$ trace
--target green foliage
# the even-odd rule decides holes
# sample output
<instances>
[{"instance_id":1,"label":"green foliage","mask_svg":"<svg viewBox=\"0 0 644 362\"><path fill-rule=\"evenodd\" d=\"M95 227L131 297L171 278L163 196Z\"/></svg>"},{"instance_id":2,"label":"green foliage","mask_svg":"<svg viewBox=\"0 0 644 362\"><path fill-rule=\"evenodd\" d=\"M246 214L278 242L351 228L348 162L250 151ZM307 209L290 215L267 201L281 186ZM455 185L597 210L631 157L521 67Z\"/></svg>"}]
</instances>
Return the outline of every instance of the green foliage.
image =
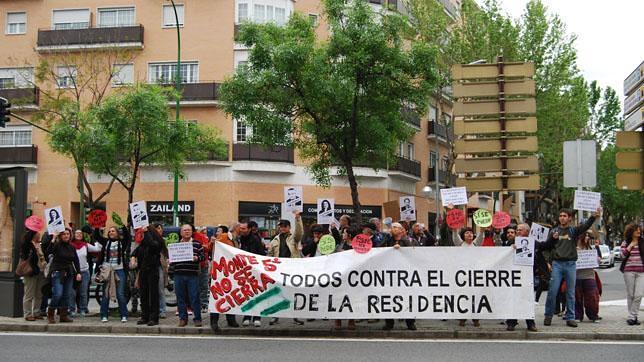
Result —
<instances>
[{"instance_id":1,"label":"green foliage","mask_svg":"<svg viewBox=\"0 0 644 362\"><path fill-rule=\"evenodd\" d=\"M225 111L235 118L243 120L253 128L252 142L269 146L280 145L295 146L300 152L300 156L309 162L309 170L317 184L330 186L329 166L338 164L349 178L355 208L359 206L357 186L353 172L354 165L364 165L378 169L387 167L394 160L397 144L411 135L411 129L406 123L401 112L404 106L423 111L427 105L428 97L436 83L436 50L424 42L404 42L403 37L406 24L404 18L397 14L384 13L376 15L367 3L362 1L324 0L325 13L330 35L327 41L317 41L313 26L307 18L295 13L283 28L272 24L243 24L237 40L251 49L248 66L241 69L221 86L220 95Z\"/></svg>"},{"instance_id":2,"label":"green foliage","mask_svg":"<svg viewBox=\"0 0 644 362\"><path fill-rule=\"evenodd\" d=\"M226 154L226 144L218 136L214 129L182 121L176 122L169 120L168 98L176 95L173 90L154 85L137 85L125 91L108 96L100 105L91 109L89 114L93 120L87 136L91 139L93 150L89 155L89 168L95 172L112 176L127 190L131 203L139 170L142 165L157 165L169 170L180 170L187 159L194 161L205 161L211 153L222 156Z\"/></svg>"},{"instance_id":3,"label":"green foliage","mask_svg":"<svg viewBox=\"0 0 644 362\"><path fill-rule=\"evenodd\" d=\"M587 131L589 137L598 141L603 149L609 144L615 143L615 135L617 131L622 130L624 126L624 122L621 116L621 108L619 99L614 89L607 87L603 91L596 81L592 81L589 87L590 99L589 97L590 121Z\"/></svg>"}]
</instances>

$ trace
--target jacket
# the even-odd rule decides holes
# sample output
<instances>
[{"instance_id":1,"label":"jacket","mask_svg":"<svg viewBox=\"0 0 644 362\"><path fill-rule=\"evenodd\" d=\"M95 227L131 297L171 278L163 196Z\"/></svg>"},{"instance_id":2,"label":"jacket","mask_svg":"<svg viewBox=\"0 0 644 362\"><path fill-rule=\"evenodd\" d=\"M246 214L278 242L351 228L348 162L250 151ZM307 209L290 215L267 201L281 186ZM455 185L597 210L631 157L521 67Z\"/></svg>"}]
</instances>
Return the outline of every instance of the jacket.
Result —
<instances>
[{"instance_id":1,"label":"jacket","mask_svg":"<svg viewBox=\"0 0 644 362\"><path fill-rule=\"evenodd\" d=\"M548 238L545 243L541 243L540 248L547 249L553 249L552 256L552 260L557 261L577 261L577 239L592 226L595 221L595 217L591 216L583 225L576 227L572 227L562 228L558 226L552 229ZM552 235L556 232L559 234L558 239L554 239Z\"/></svg>"},{"instance_id":2,"label":"jacket","mask_svg":"<svg viewBox=\"0 0 644 362\"><path fill-rule=\"evenodd\" d=\"M139 269L142 271L157 270L161 265L160 259L162 247L161 242L164 242L156 239L151 233L155 231L146 231L139 247L135 250Z\"/></svg>"},{"instance_id":3,"label":"jacket","mask_svg":"<svg viewBox=\"0 0 644 362\"><path fill-rule=\"evenodd\" d=\"M20 258L24 260L28 260L31 267L33 271L32 275L34 276L39 274L41 271L38 265L39 257L38 259L38 254L36 249L31 241L27 241L22 243L20 251Z\"/></svg>"},{"instance_id":4,"label":"jacket","mask_svg":"<svg viewBox=\"0 0 644 362\"><path fill-rule=\"evenodd\" d=\"M93 230L93 238L101 245L102 249L99 254L98 263L99 265L110 262L110 257L109 253L112 242L118 242L118 264L122 264L124 269L128 270L128 262L130 254L131 240L131 236L127 227L121 227L123 238L118 240L113 240L102 236L98 228Z\"/></svg>"},{"instance_id":5,"label":"jacket","mask_svg":"<svg viewBox=\"0 0 644 362\"><path fill-rule=\"evenodd\" d=\"M295 228L294 233L289 233L286 238L286 243L289 249L292 258L301 258L302 256L298 248L298 244L301 242L303 234L303 226L301 216L296 216L295 223ZM279 234L275 236L271 242L267 255L273 257L279 257L280 251L280 239Z\"/></svg>"},{"instance_id":6,"label":"jacket","mask_svg":"<svg viewBox=\"0 0 644 362\"><path fill-rule=\"evenodd\" d=\"M266 255L266 250L262 241L258 234L253 233L249 231L249 234L244 236L245 235L239 235L239 245L241 249L247 252L259 255Z\"/></svg>"},{"instance_id":7,"label":"jacket","mask_svg":"<svg viewBox=\"0 0 644 362\"><path fill-rule=\"evenodd\" d=\"M49 243L47 255L52 255L53 259L49 271L50 273L56 271L64 271L70 273L70 275L74 275L80 273L80 265L76 249L70 243L61 241Z\"/></svg>"}]
</instances>

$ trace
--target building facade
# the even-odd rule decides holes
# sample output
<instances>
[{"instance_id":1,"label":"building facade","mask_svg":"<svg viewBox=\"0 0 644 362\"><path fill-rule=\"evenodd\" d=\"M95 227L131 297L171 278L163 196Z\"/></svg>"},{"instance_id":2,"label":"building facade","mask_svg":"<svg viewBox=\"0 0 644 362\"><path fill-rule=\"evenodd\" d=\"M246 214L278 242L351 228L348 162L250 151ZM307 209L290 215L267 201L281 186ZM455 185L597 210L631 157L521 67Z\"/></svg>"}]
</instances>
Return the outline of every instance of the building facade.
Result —
<instances>
[{"instance_id":1,"label":"building facade","mask_svg":"<svg viewBox=\"0 0 644 362\"><path fill-rule=\"evenodd\" d=\"M624 130L628 131L632 131L636 130L644 125L644 61L635 69L634 69L624 81L624 112L623 116L625 121Z\"/></svg>"},{"instance_id":2,"label":"building facade","mask_svg":"<svg viewBox=\"0 0 644 362\"><path fill-rule=\"evenodd\" d=\"M187 163L179 187L180 221L204 225L226 224L241 219L253 220L271 233L282 214L283 187L289 185L303 186L306 223L314 223L316 198L334 198L339 212L353 214L347 179L333 170L333 187L325 189L314 184L297 152L287 148L266 149L246 143L250 129L225 114L218 103L218 86L248 59L248 50L234 41L234 33L242 21L285 23L292 12L302 12L318 25L317 32L320 37L327 36L320 0L188 0L176 2L182 41L180 74L182 82L181 117L217 128L228 142L228 156L199 164ZM48 0L0 0L0 20L3 31L0 35L0 48L11 56L0 58L0 97L10 98L16 106L13 112L29 119L44 98L61 89L74 89L80 82L80 63L97 64L97 59L103 57L103 67L111 67L114 75L105 93L136 82L171 83L176 75L177 40L174 10L169 1L139 0ZM445 185L449 179L449 149L453 137L446 125L451 121L451 101L448 94L436 98L425 116L407 118L416 133L406 142L401 143L398 158L385 170L358 168L360 198L363 216L398 219L398 215L385 215L383 204L405 195L415 195L419 222L430 223L435 219L434 193L427 192L426 186ZM13 118L0 133L0 167L25 166L29 171L29 208L37 215L42 215L45 208L61 205L67 221L78 224L79 210L76 169L70 159L53 152L48 145L47 133ZM140 173L134 200L147 200L151 220L171 224L173 188L172 175L166 170L145 166ZM127 192L116 183L102 202L110 214L113 210L123 216L127 209ZM56 80L36 87L36 66L47 59ZM94 194L100 194L108 187L110 179L103 175L89 175ZM452 6L445 11L456 12L458 2L441 1ZM383 7L383 0L369 0L375 8ZM389 0L389 4L402 8L400 2Z\"/></svg>"}]
</instances>

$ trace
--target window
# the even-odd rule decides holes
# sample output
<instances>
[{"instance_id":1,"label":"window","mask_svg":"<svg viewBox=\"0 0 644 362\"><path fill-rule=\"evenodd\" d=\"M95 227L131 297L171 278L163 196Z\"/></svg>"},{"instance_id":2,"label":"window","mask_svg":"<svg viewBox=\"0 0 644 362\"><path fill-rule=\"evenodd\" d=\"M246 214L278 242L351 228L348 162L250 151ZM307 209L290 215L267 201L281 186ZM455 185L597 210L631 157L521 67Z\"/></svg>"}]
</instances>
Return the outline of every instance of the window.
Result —
<instances>
[{"instance_id":1,"label":"window","mask_svg":"<svg viewBox=\"0 0 644 362\"><path fill-rule=\"evenodd\" d=\"M98 9L98 27L112 27L131 26L135 24L135 7L125 7L123 8L114 8Z\"/></svg>"},{"instance_id":2,"label":"window","mask_svg":"<svg viewBox=\"0 0 644 362\"><path fill-rule=\"evenodd\" d=\"M292 10L292 0L236 0L236 23L240 23L244 21L251 20L254 22L259 23L274 22L279 25L284 25L286 22Z\"/></svg>"},{"instance_id":3,"label":"window","mask_svg":"<svg viewBox=\"0 0 644 362\"><path fill-rule=\"evenodd\" d=\"M448 170L449 164L449 158L447 156L443 156L442 159L442 165L441 169L444 171Z\"/></svg>"},{"instance_id":4,"label":"window","mask_svg":"<svg viewBox=\"0 0 644 362\"><path fill-rule=\"evenodd\" d=\"M72 29L77 29L88 28L90 23L90 13L89 9L67 9L63 10L53 10L53 27L55 30Z\"/></svg>"},{"instance_id":5,"label":"window","mask_svg":"<svg viewBox=\"0 0 644 362\"><path fill-rule=\"evenodd\" d=\"M235 50L234 53L234 61L235 69L237 69L240 67L245 66L248 64L249 52L248 50Z\"/></svg>"},{"instance_id":6,"label":"window","mask_svg":"<svg viewBox=\"0 0 644 362\"><path fill-rule=\"evenodd\" d=\"M24 88L32 86L34 80L33 77L33 68L0 68L0 89L5 88Z\"/></svg>"},{"instance_id":7,"label":"window","mask_svg":"<svg viewBox=\"0 0 644 362\"><path fill-rule=\"evenodd\" d=\"M149 65L149 74L148 78L151 83L159 83L164 84L173 83L176 78L176 63L170 62L172 63L157 63ZM180 75L182 83L194 83L198 81L198 63L194 62L192 63L182 63Z\"/></svg>"},{"instance_id":8,"label":"window","mask_svg":"<svg viewBox=\"0 0 644 362\"><path fill-rule=\"evenodd\" d=\"M430 151L429 158L429 166L430 168L434 168L436 166L437 160L437 156L436 152L432 151Z\"/></svg>"},{"instance_id":9,"label":"window","mask_svg":"<svg viewBox=\"0 0 644 362\"><path fill-rule=\"evenodd\" d=\"M407 158L411 160L413 160L415 159L414 148L414 144L412 143L407 143Z\"/></svg>"},{"instance_id":10,"label":"window","mask_svg":"<svg viewBox=\"0 0 644 362\"><path fill-rule=\"evenodd\" d=\"M4 89L15 88L15 79L12 77L7 77L5 78L0 78L0 89Z\"/></svg>"},{"instance_id":11,"label":"window","mask_svg":"<svg viewBox=\"0 0 644 362\"><path fill-rule=\"evenodd\" d=\"M409 142L399 142L398 154L400 157L412 160L414 159L414 144Z\"/></svg>"},{"instance_id":12,"label":"window","mask_svg":"<svg viewBox=\"0 0 644 362\"><path fill-rule=\"evenodd\" d=\"M398 156L403 157L404 157L405 143L403 142L399 142L398 152Z\"/></svg>"},{"instance_id":13,"label":"window","mask_svg":"<svg viewBox=\"0 0 644 362\"><path fill-rule=\"evenodd\" d=\"M60 66L57 69L58 78L57 76L57 86L60 88L70 88L75 86L77 71L75 66L66 67L68 66Z\"/></svg>"},{"instance_id":14,"label":"window","mask_svg":"<svg viewBox=\"0 0 644 362\"><path fill-rule=\"evenodd\" d=\"M6 34L26 34L26 12L13 12L11 13L7 13L7 23Z\"/></svg>"},{"instance_id":15,"label":"window","mask_svg":"<svg viewBox=\"0 0 644 362\"><path fill-rule=\"evenodd\" d=\"M252 129L250 126L246 125L244 121L240 120L235 120L234 137L235 144L236 143L244 143L248 142L252 134Z\"/></svg>"},{"instance_id":16,"label":"window","mask_svg":"<svg viewBox=\"0 0 644 362\"><path fill-rule=\"evenodd\" d=\"M437 108L431 105L430 104L429 111L429 120L432 122L436 122L437 118Z\"/></svg>"},{"instance_id":17,"label":"window","mask_svg":"<svg viewBox=\"0 0 644 362\"><path fill-rule=\"evenodd\" d=\"M254 6L254 21L258 23L264 23L266 19L266 15L265 8L266 8L264 5L256 4Z\"/></svg>"},{"instance_id":18,"label":"window","mask_svg":"<svg viewBox=\"0 0 644 362\"><path fill-rule=\"evenodd\" d=\"M237 23L240 23L249 20L249 11L248 4L246 3L238 3L237 12Z\"/></svg>"},{"instance_id":19,"label":"window","mask_svg":"<svg viewBox=\"0 0 644 362\"><path fill-rule=\"evenodd\" d=\"M113 68L113 74L112 83L114 86L125 85L134 83L134 68L133 64L115 64Z\"/></svg>"},{"instance_id":20,"label":"window","mask_svg":"<svg viewBox=\"0 0 644 362\"><path fill-rule=\"evenodd\" d=\"M450 124L452 119L451 115L447 114L448 113L443 113L443 120L445 125L449 125Z\"/></svg>"},{"instance_id":21,"label":"window","mask_svg":"<svg viewBox=\"0 0 644 362\"><path fill-rule=\"evenodd\" d=\"M308 16L310 22L312 26L316 27L318 24L318 16L317 14L313 14L309 13Z\"/></svg>"},{"instance_id":22,"label":"window","mask_svg":"<svg viewBox=\"0 0 644 362\"><path fill-rule=\"evenodd\" d=\"M176 27L176 21L174 10L172 5L163 5L163 27ZM176 11L180 27L184 25L184 5L176 5Z\"/></svg>"},{"instance_id":23,"label":"window","mask_svg":"<svg viewBox=\"0 0 644 362\"><path fill-rule=\"evenodd\" d=\"M0 128L0 147L32 146L32 130L23 128L16 129L12 129L12 127L5 128Z\"/></svg>"}]
</instances>

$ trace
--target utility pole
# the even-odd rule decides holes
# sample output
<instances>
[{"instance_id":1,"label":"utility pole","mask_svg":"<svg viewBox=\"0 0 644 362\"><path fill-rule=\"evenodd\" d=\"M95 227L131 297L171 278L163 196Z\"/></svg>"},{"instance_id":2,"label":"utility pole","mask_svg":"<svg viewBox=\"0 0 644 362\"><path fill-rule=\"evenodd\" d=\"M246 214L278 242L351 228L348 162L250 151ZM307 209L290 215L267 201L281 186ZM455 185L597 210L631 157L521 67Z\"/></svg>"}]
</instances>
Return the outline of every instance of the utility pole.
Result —
<instances>
[{"instance_id":1,"label":"utility pole","mask_svg":"<svg viewBox=\"0 0 644 362\"><path fill-rule=\"evenodd\" d=\"M178 93L180 92L181 78L181 49L180 26L176 6L173 0L170 1L172 5L175 17L175 23L177 35L177 61L175 79L175 87ZM178 170L174 169L173 206L173 224L175 227L179 227L178 208L178 200L179 178ZM180 117L180 97L177 97L175 107L176 123L178 124Z\"/></svg>"}]
</instances>

